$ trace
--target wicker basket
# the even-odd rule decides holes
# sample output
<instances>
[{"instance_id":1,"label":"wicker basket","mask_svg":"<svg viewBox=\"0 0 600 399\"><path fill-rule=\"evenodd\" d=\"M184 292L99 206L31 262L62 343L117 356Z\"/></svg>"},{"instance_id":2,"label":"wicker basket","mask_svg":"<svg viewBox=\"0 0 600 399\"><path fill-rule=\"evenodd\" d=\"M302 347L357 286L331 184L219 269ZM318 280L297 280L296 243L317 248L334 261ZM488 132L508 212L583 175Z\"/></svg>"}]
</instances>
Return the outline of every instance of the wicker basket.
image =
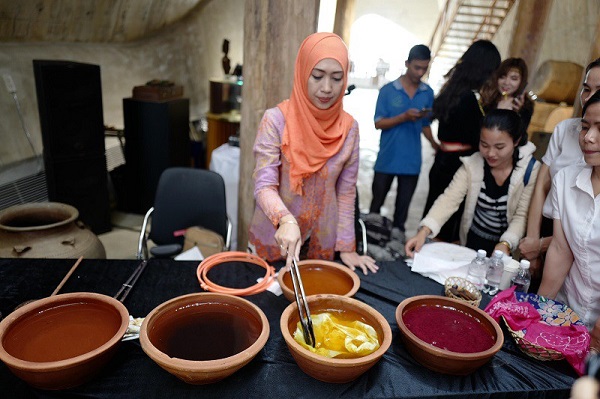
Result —
<instances>
[{"instance_id":1,"label":"wicker basket","mask_svg":"<svg viewBox=\"0 0 600 399\"><path fill-rule=\"evenodd\" d=\"M448 277L445 282L445 295L450 298L457 299L467 303L475 307L479 307L482 297L482 295L475 285L468 280L460 277ZM454 290L463 291L474 298L473 300L469 300L463 296L457 295L453 292Z\"/></svg>"},{"instance_id":2,"label":"wicker basket","mask_svg":"<svg viewBox=\"0 0 600 399\"><path fill-rule=\"evenodd\" d=\"M564 359L563 354L552 349L549 349L533 343L524 338L525 333L521 330L517 331L512 330L508 325L506 321L503 316L504 322L507 328L514 340L519 349L524 353L529 356L538 360L545 361L560 360Z\"/></svg>"}]
</instances>

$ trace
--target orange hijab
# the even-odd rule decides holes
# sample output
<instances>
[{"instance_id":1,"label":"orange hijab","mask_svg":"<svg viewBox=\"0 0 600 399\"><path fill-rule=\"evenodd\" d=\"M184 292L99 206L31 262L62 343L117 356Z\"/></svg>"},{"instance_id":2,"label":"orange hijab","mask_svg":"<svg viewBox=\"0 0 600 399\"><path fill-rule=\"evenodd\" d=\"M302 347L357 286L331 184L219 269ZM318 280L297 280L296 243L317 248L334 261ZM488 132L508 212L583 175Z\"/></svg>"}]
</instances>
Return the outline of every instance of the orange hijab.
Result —
<instances>
[{"instance_id":1,"label":"orange hijab","mask_svg":"<svg viewBox=\"0 0 600 399\"><path fill-rule=\"evenodd\" d=\"M281 145L283 154L290 163L290 183L292 191L301 195L303 180L323 167L326 162L340 150L354 121L353 117L343 110L343 92L330 108L322 110L314 106L309 99L307 89L308 80L314 67L322 60L328 58L338 61L344 70L343 87L347 84L349 61L347 47L339 36L332 33L316 33L307 37L301 45L296 59L293 88L290 99L277 104L285 116L285 124Z\"/></svg>"}]
</instances>

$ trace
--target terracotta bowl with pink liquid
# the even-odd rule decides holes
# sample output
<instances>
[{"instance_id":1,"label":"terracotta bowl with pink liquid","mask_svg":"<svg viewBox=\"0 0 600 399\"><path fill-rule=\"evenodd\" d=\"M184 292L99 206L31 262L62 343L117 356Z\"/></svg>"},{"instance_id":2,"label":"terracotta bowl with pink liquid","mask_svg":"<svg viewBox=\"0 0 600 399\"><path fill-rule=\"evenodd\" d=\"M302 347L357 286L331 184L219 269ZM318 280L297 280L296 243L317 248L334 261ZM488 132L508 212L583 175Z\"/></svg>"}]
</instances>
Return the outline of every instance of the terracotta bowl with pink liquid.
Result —
<instances>
[{"instance_id":1,"label":"terracotta bowl with pink liquid","mask_svg":"<svg viewBox=\"0 0 600 399\"><path fill-rule=\"evenodd\" d=\"M396 309L396 318L405 347L415 360L431 370L445 374L458 375L465 375L470 374L489 361L502 348L504 337L500 326L484 311L459 300L435 295L422 295L404 299Z\"/></svg>"},{"instance_id":2,"label":"terracotta bowl with pink liquid","mask_svg":"<svg viewBox=\"0 0 600 399\"><path fill-rule=\"evenodd\" d=\"M9 314L0 324L0 360L5 363L12 373L33 387L49 390L59 390L74 387L91 380L108 362L114 354L129 324L129 312L123 304L114 298L101 294L81 292L57 295L38 300L23 306Z\"/></svg>"}]
</instances>

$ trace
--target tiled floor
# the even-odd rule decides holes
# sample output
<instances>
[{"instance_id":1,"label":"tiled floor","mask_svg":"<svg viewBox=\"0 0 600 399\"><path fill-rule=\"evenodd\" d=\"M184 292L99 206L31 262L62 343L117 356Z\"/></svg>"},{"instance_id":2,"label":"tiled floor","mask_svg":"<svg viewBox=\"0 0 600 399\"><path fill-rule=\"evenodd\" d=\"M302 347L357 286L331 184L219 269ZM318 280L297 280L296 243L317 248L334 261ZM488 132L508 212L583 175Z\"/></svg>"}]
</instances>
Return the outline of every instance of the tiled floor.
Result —
<instances>
[{"instance_id":1,"label":"tiled floor","mask_svg":"<svg viewBox=\"0 0 600 399\"><path fill-rule=\"evenodd\" d=\"M359 123L361 138L360 166L357 186L359 194L361 212L367 212L371 201L371 184L373 173L373 166L377 156L379 141L379 131L374 128L373 121L373 115L378 92L374 89L365 89L357 88L345 100L345 109L356 118ZM124 214L116 212L112 214L113 230L99 236L105 247L108 259L130 259L135 258L139 234L142 225L143 215ZM416 228L421 217L428 190L428 173L433 161L433 150L427 141L423 137L423 165L417 188L412 200L406 225L408 238L415 234ZM382 214L391 218L393 213L393 206L395 199L395 182L382 208Z\"/></svg>"}]
</instances>

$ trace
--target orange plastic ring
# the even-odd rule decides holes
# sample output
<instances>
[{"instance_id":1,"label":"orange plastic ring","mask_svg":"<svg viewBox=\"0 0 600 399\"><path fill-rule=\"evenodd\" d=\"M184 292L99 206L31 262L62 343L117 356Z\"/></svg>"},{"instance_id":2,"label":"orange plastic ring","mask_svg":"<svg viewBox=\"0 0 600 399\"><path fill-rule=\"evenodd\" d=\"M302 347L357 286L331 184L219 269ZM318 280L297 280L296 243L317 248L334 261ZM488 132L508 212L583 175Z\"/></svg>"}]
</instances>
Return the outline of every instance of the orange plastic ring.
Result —
<instances>
[{"instance_id":1,"label":"orange plastic ring","mask_svg":"<svg viewBox=\"0 0 600 399\"><path fill-rule=\"evenodd\" d=\"M275 269L262 259L252 254L238 251L229 251L215 254L204 259L199 265L197 269L197 275L201 288L208 291L213 292L229 294L239 296L246 296L256 294L265 291L271 283L274 277ZM240 262L253 263L266 269L266 273L262 281L252 286L245 288L233 288L221 286L210 281L207 277L208 271L214 267L227 262Z\"/></svg>"}]
</instances>

